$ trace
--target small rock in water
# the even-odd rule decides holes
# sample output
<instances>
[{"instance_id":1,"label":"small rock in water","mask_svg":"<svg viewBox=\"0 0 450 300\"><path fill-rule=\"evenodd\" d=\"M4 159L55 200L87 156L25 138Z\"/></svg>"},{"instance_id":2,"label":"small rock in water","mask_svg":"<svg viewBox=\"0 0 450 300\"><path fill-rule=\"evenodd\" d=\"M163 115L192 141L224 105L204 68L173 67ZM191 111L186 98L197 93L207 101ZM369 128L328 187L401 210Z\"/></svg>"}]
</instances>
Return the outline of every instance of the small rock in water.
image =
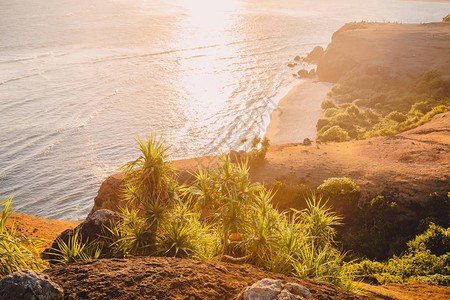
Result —
<instances>
[{"instance_id":1,"label":"small rock in water","mask_svg":"<svg viewBox=\"0 0 450 300\"><path fill-rule=\"evenodd\" d=\"M298 74L299 77L304 78L308 78L309 76L309 74L307 70L305 69L301 69L303 70L299 70L297 74Z\"/></svg>"},{"instance_id":2,"label":"small rock in water","mask_svg":"<svg viewBox=\"0 0 450 300\"><path fill-rule=\"evenodd\" d=\"M290 63L289 62L288 67L292 68L296 66L298 64L294 63Z\"/></svg>"},{"instance_id":3,"label":"small rock in water","mask_svg":"<svg viewBox=\"0 0 450 300\"><path fill-rule=\"evenodd\" d=\"M300 61L301 60L300 56L296 56L294 59L294 61Z\"/></svg>"}]
</instances>

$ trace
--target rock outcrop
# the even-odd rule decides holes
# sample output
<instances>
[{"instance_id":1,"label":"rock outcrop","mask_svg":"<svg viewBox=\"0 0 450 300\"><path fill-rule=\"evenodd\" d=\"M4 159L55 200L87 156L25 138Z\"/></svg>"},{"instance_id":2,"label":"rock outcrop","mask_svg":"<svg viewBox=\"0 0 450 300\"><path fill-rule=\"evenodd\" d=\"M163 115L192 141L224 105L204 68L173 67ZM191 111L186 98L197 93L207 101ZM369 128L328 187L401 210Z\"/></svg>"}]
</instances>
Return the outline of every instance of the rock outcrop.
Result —
<instances>
[{"instance_id":1,"label":"rock outcrop","mask_svg":"<svg viewBox=\"0 0 450 300\"><path fill-rule=\"evenodd\" d=\"M311 292L305 287L297 283L291 283L283 284L281 280L278 280L265 278L245 288L244 288L242 292L238 295L237 299L240 300L296 300L311 299Z\"/></svg>"},{"instance_id":2,"label":"rock outcrop","mask_svg":"<svg viewBox=\"0 0 450 300\"><path fill-rule=\"evenodd\" d=\"M332 41L328 46L318 64L317 73L320 81L337 82L341 77L349 72L380 73L385 77L399 78L403 80L415 80L430 69L436 69L444 78L450 75L450 61L447 48L450 42L450 23L406 24L360 22L347 24L334 33Z\"/></svg>"},{"instance_id":3,"label":"rock outcrop","mask_svg":"<svg viewBox=\"0 0 450 300\"><path fill-rule=\"evenodd\" d=\"M307 56L305 59L305 61L315 64L318 64L321 60L324 54L324 49L320 46L316 46Z\"/></svg>"},{"instance_id":4,"label":"rock outcrop","mask_svg":"<svg viewBox=\"0 0 450 300\"><path fill-rule=\"evenodd\" d=\"M74 229L68 229L59 234L50 247L44 250L41 256L44 260L48 260L52 264L57 262L59 246L58 241L61 241L67 244L74 235L75 232L78 232L81 243L88 243L97 240L103 240L108 234L106 228L110 228L121 219L118 213L107 209L101 209L94 212L83 222ZM103 249L103 251L108 251L108 249Z\"/></svg>"},{"instance_id":5,"label":"rock outcrop","mask_svg":"<svg viewBox=\"0 0 450 300\"><path fill-rule=\"evenodd\" d=\"M91 211L87 217L88 220L92 214L96 211L102 209L107 209L118 212L121 208L120 193L123 187L124 181L123 182L124 173L122 172L120 173L114 174L108 177L101 185L97 195L94 200L94 206Z\"/></svg>"},{"instance_id":6,"label":"rock outcrop","mask_svg":"<svg viewBox=\"0 0 450 300\"><path fill-rule=\"evenodd\" d=\"M48 275L37 273L31 270L22 270L6 276L0 280L0 299L5 300L15 300L19 299L26 300L62 300L64 295L63 289L58 285L52 281Z\"/></svg>"}]
</instances>

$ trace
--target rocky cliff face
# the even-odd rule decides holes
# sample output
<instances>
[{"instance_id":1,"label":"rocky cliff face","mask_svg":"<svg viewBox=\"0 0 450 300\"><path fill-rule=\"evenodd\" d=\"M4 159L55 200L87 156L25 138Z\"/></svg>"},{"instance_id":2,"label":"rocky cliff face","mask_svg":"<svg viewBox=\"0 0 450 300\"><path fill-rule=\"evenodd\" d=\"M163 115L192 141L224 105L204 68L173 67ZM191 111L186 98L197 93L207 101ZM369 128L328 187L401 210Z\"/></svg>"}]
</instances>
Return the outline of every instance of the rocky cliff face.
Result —
<instances>
[{"instance_id":1,"label":"rocky cliff face","mask_svg":"<svg viewBox=\"0 0 450 300\"><path fill-rule=\"evenodd\" d=\"M318 64L317 73L321 81L336 82L344 75L351 71L382 74L387 77L393 77L405 80L414 80L430 69L434 69L441 73L445 78L450 79L450 54L448 48L450 41L450 23L408 24L380 23L371 23L362 22L346 24L333 35L332 40Z\"/></svg>"}]
</instances>

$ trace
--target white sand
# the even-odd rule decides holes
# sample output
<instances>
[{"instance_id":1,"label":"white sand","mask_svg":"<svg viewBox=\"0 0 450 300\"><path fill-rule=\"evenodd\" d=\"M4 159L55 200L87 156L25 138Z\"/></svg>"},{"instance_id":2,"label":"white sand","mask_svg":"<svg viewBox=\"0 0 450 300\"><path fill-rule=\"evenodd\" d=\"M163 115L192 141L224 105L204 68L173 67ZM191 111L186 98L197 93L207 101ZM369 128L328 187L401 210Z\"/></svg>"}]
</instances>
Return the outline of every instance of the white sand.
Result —
<instances>
[{"instance_id":1,"label":"white sand","mask_svg":"<svg viewBox=\"0 0 450 300\"><path fill-rule=\"evenodd\" d=\"M314 82L310 80L298 84L284 97L278 103L279 108L272 112L270 122L267 128L266 134L272 145L289 143L302 142L304 138L315 139L316 133L315 125L318 119L322 117L323 113L320 106L322 101L326 99L326 95L331 88L332 84L323 82Z\"/></svg>"}]
</instances>

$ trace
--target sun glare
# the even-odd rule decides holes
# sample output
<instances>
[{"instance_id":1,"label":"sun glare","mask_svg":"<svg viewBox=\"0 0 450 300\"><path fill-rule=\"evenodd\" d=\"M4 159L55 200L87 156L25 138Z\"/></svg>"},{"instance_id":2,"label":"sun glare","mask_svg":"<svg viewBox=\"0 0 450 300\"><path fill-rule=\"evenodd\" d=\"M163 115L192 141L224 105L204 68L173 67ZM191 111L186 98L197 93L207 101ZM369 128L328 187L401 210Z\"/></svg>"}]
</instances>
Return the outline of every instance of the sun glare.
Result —
<instances>
[{"instance_id":1,"label":"sun glare","mask_svg":"<svg viewBox=\"0 0 450 300\"><path fill-rule=\"evenodd\" d=\"M186 14L191 18L192 23L198 26L202 26L217 27L222 25L228 18L229 14L234 13L239 6L239 2L235 0L229 0L225 1L221 0L176 0L176 4L186 10Z\"/></svg>"}]
</instances>

